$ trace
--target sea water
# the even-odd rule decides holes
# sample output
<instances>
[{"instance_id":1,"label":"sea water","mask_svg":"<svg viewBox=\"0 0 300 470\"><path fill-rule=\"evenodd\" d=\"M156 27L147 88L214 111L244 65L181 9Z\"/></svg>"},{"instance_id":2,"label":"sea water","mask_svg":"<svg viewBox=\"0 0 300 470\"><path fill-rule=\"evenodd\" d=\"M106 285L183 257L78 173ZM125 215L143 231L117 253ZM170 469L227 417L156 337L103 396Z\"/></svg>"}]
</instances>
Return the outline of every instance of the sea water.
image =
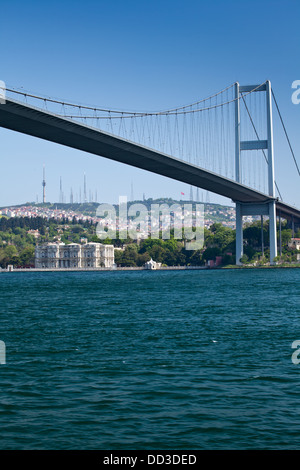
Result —
<instances>
[{"instance_id":1,"label":"sea water","mask_svg":"<svg viewBox=\"0 0 300 470\"><path fill-rule=\"evenodd\" d=\"M54 272L0 273L1 309L0 341L5 345L5 361L0 364L0 449L157 449L296 449L300 447L300 368L294 342L300 339L300 269L255 269L245 270L220 270L168 271Z\"/></svg>"}]
</instances>

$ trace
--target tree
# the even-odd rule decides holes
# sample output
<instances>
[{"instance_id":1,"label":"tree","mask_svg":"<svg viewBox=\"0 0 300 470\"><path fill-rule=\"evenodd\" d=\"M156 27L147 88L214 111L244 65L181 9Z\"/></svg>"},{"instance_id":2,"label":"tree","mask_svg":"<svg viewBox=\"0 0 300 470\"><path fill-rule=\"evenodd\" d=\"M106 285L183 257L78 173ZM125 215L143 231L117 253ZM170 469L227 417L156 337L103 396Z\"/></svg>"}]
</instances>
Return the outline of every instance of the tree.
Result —
<instances>
[{"instance_id":1,"label":"tree","mask_svg":"<svg viewBox=\"0 0 300 470\"><path fill-rule=\"evenodd\" d=\"M33 246L28 246L22 251L19 257L20 261L20 265L23 267L27 265L34 265L34 260L35 250Z\"/></svg>"},{"instance_id":2,"label":"tree","mask_svg":"<svg viewBox=\"0 0 300 470\"><path fill-rule=\"evenodd\" d=\"M290 240L291 240L292 236L292 230L290 229L285 229L281 231L281 237L282 243L283 245L287 245Z\"/></svg>"},{"instance_id":3,"label":"tree","mask_svg":"<svg viewBox=\"0 0 300 470\"><path fill-rule=\"evenodd\" d=\"M221 249L218 247L208 247L203 253L203 259L207 261L207 260L214 259L218 256L221 255Z\"/></svg>"},{"instance_id":4,"label":"tree","mask_svg":"<svg viewBox=\"0 0 300 470\"><path fill-rule=\"evenodd\" d=\"M6 268L8 264L17 265L19 264L18 252L15 246L11 245L9 245L4 248L4 250L1 250L0 263L3 268Z\"/></svg>"},{"instance_id":5,"label":"tree","mask_svg":"<svg viewBox=\"0 0 300 470\"><path fill-rule=\"evenodd\" d=\"M253 224L249 224L244 228L243 233L244 240L250 245L254 247L258 247L261 246L261 222L254 222ZM267 231L267 229L265 226L263 230L264 235Z\"/></svg>"},{"instance_id":6,"label":"tree","mask_svg":"<svg viewBox=\"0 0 300 470\"><path fill-rule=\"evenodd\" d=\"M244 264L248 262L249 258L249 257L244 253L240 260L241 263Z\"/></svg>"},{"instance_id":7,"label":"tree","mask_svg":"<svg viewBox=\"0 0 300 470\"><path fill-rule=\"evenodd\" d=\"M141 267L145 265L146 262L150 260L150 255L146 252L142 254L138 254L137 260L136 261L136 265Z\"/></svg>"},{"instance_id":8,"label":"tree","mask_svg":"<svg viewBox=\"0 0 300 470\"><path fill-rule=\"evenodd\" d=\"M233 230L229 228L225 227L220 224L218 224L218 226L215 232L214 239L214 243L220 248L222 252L233 242L235 238Z\"/></svg>"},{"instance_id":9,"label":"tree","mask_svg":"<svg viewBox=\"0 0 300 470\"><path fill-rule=\"evenodd\" d=\"M124 252L122 252L122 255L120 259L119 258L119 263L123 266L136 266L136 264L138 257L137 246L133 244L126 246Z\"/></svg>"},{"instance_id":10,"label":"tree","mask_svg":"<svg viewBox=\"0 0 300 470\"><path fill-rule=\"evenodd\" d=\"M204 260L202 256L202 252L199 250L194 250L196 251L192 251L189 257L189 264L196 266L205 264L204 263Z\"/></svg>"}]
</instances>

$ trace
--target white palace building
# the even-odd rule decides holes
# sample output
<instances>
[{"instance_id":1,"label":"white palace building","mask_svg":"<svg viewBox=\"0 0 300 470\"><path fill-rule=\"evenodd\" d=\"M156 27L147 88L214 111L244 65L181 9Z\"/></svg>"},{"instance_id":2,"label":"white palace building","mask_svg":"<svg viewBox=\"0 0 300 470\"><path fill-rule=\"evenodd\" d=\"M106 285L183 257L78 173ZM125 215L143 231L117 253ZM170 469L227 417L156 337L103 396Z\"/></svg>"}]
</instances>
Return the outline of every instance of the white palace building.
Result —
<instances>
[{"instance_id":1,"label":"white palace building","mask_svg":"<svg viewBox=\"0 0 300 470\"><path fill-rule=\"evenodd\" d=\"M36 246L35 253L35 268L96 268L100 267L111 268L114 266L114 249L113 245L107 245L99 243L94 243L90 242L83 245L73 243L69 244L59 243L47 243L42 245Z\"/></svg>"}]
</instances>

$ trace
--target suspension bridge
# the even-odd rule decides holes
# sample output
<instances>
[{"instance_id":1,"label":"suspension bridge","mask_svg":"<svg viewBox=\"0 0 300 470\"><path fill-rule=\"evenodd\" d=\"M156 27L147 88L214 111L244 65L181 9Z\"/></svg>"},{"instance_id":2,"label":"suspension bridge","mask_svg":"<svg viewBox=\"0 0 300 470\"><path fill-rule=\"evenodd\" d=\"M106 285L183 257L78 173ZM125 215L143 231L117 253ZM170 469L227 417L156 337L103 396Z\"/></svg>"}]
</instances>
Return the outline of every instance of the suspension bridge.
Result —
<instances>
[{"instance_id":1,"label":"suspension bridge","mask_svg":"<svg viewBox=\"0 0 300 470\"><path fill-rule=\"evenodd\" d=\"M300 224L300 210L284 202L275 178L274 165L272 105L274 101L289 145L293 161L300 177L300 172L270 81L257 85L240 86L238 82L205 99L172 109L150 112L115 110L73 103L29 93L11 88L6 88L5 102L0 105L0 126L9 129L103 157L177 180L231 199L236 205L236 263L240 264L243 253L243 215L269 216L270 250L271 264L277 255L277 216L281 235L281 217L290 220L294 231L294 224Z\"/></svg>"}]
</instances>

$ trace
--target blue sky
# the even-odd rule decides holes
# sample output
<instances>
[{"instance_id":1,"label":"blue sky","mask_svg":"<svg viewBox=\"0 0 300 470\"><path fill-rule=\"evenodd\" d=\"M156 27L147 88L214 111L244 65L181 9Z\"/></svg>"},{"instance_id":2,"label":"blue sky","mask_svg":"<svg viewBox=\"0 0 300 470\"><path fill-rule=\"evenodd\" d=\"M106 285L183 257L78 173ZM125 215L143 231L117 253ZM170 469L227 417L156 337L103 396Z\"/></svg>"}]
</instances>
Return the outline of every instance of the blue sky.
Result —
<instances>
[{"instance_id":1,"label":"blue sky","mask_svg":"<svg viewBox=\"0 0 300 470\"><path fill-rule=\"evenodd\" d=\"M237 81L243 84L260 83L270 78L299 164L300 160L299 126L300 118L300 105L291 104L292 82L300 78L299 61L299 28L300 4L298 0L233 1L159 0L128 0L42 1L1 0L1 67L0 79L10 86L74 102L87 103L111 108L135 110L158 110L192 102L207 96ZM119 195L130 196L132 183L135 198L165 196L179 199L181 191L189 193L187 185L134 168L0 128L2 170L0 206L36 200L36 194L41 202L43 162L46 166L47 200L54 202L59 199L59 181L62 176L64 192L68 201L71 186L75 194L83 184L83 175L85 171L88 189L97 190L99 202L117 203ZM285 201L300 207L299 179L281 129L275 119L275 144L276 180ZM230 203L227 199L210 195L210 201Z\"/></svg>"}]
</instances>

